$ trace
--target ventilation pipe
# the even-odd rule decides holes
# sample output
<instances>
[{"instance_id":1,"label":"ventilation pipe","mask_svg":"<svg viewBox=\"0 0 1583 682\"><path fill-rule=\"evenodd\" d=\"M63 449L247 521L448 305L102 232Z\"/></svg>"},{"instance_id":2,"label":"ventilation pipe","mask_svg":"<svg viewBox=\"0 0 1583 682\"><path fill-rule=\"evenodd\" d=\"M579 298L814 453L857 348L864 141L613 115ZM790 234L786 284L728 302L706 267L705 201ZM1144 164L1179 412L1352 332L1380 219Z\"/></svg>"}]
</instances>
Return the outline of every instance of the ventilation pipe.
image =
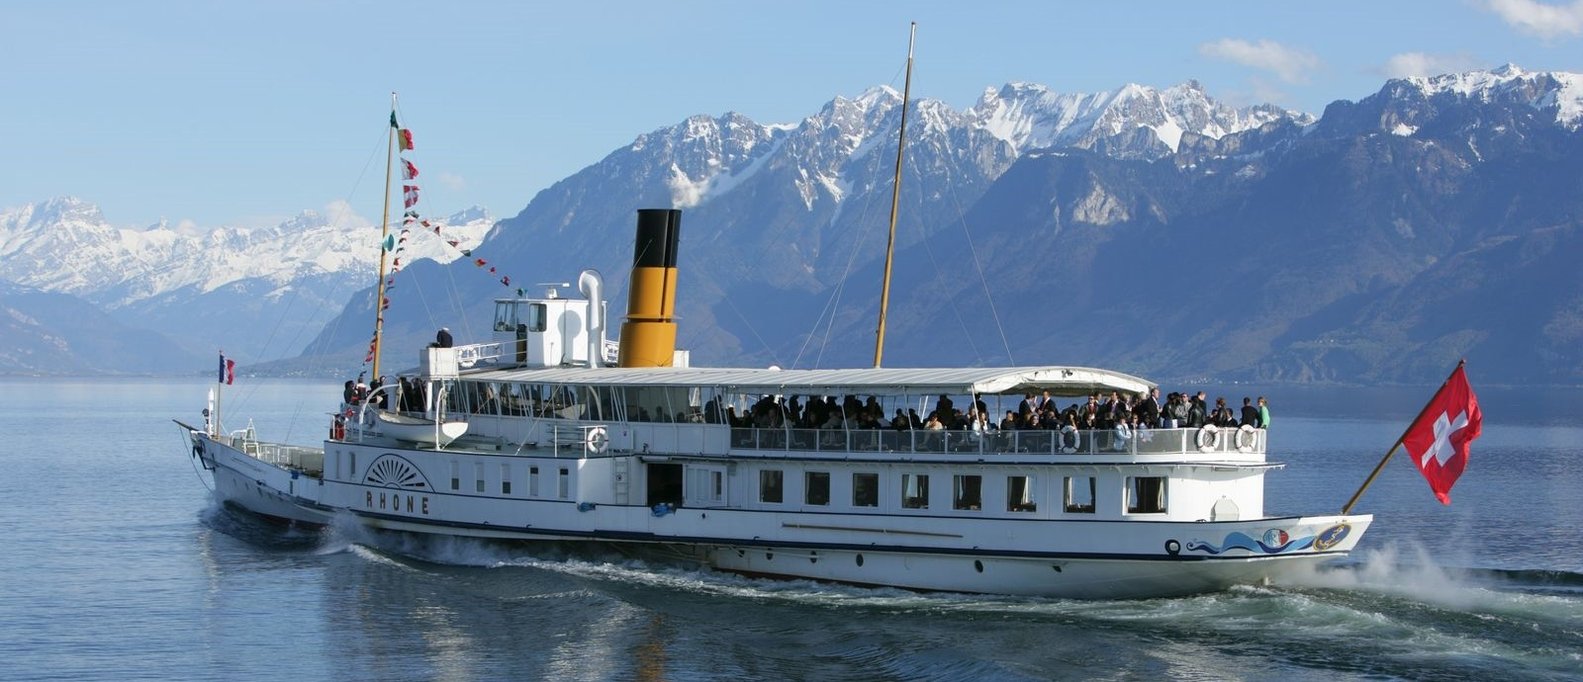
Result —
<instances>
[{"instance_id":1,"label":"ventilation pipe","mask_svg":"<svg viewBox=\"0 0 1583 682\"><path fill-rule=\"evenodd\" d=\"M676 328L674 318L676 259L681 211L673 209L639 209L638 213L631 285L626 320L621 326L619 362L620 367L672 367L675 350Z\"/></svg>"},{"instance_id":2,"label":"ventilation pipe","mask_svg":"<svg viewBox=\"0 0 1583 682\"><path fill-rule=\"evenodd\" d=\"M578 281L579 290L588 302L587 326L589 367L599 367L603 365L603 349L606 330L606 324L601 275L596 270L586 269L580 275Z\"/></svg>"}]
</instances>

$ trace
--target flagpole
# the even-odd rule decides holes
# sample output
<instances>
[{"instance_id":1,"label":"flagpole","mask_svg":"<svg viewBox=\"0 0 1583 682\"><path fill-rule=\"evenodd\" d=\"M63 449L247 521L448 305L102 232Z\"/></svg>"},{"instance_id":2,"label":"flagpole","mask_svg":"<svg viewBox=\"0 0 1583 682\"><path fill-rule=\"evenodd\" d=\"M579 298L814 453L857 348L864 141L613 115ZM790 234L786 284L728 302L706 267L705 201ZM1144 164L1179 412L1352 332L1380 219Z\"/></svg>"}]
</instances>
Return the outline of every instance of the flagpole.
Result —
<instances>
[{"instance_id":1,"label":"flagpole","mask_svg":"<svg viewBox=\"0 0 1583 682\"><path fill-rule=\"evenodd\" d=\"M916 22L911 22L909 45L898 139L898 145L889 222L889 235L886 248L876 335L876 341L873 367L881 368L886 330L886 322L892 273L892 264L898 214L900 185L902 177L907 115L907 106L910 99L910 87L913 63L913 52L916 29Z\"/></svg>"},{"instance_id":2,"label":"flagpole","mask_svg":"<svg viewBox=\"0 0 1583 682\"><path fill-rule=\"evenodd\" d=\"M221 408L223 396L223 381L218 380L223 377L225 362L223 350L219 351L219 373L217 376L217 382L213 395L214 401L212 412L213 420L213 431L212 436L217 437L223 434L223 428L221 424Z\"/></svg>"},{"instance_id":3,"label":"flagpole","mask_svg":"<svg viewBox=\"0 0 1583 682\"><path fill-rule=\"evenodd\" d=\"M380 363L385 294L386 262L385 243L389 236L389 213L392 167L396 137L398 133L395 115L397 104L396 92L391 92L391 125L387 145L387 162L382 211L382 227L378 255L379 261L376 300L375 299L376 317L372 350L372 365L371 382L380 382Z\"/></svg>"},{"instance_id":4,"label":"flagpole","mask_svg":"<svg viewBox=\"0 0 1583 682\"><path fill-rule=\"evenodd\" d=\"M1436 402L1435 398L1446 388L1452 376L1455 376L1456 370L1464 367L1466 362L1463 358L1453 371L1431 397L1419 414L1410 421L1407 427L1386 454L1380 461L1360 487L1352 496L1341 511L1341 515L1347 515L1363 494L1381 472L1387 463L1401 445L1412 428L1428 411Z\"/></svg>"}]
</instances>

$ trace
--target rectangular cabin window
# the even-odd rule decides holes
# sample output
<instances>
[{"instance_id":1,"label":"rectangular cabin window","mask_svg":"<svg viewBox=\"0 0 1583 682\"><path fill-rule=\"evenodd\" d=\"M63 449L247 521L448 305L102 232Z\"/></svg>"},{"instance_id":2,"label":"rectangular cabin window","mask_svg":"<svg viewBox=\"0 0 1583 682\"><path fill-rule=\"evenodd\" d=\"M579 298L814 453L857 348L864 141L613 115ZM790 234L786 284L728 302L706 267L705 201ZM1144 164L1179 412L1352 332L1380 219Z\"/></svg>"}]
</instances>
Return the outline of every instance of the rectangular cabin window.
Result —
<instances>
[{"instance_id":1,"label":"rectangular cabin window","mask_svg":"<svg viewBox=\"0 0 1583 682\"><path fill-rule=\"evenodd\" d=\"M689 466L685 469L685 495L687 504L698 506L714 506L726 504L725 477L726 472L724 467L708 466Z\"/></svg>"},{"instance_id":2,"label":"rectangular cabin window","mask_svg":"<svg viewBox=\"0 0 1583 682\"><path fill-rule=\"evenodd\" d=\"M494 331L509 332L516 329L518 322L518 303L514 301L496 301Z\"/></svg>"},{"instance_id":3,"label":"rectangular cabin window","mask_svg":"<svg viewBox=\"0 0 1583 682\"><path fill-rule=\"evenodd\" d=\"M528 496L536 498L539 494L539 467L535 466L529 468L528 479Z\"/></svg>"},{"instance_id":4,"label":"rectangular cabin window","mask_svg":"<svg viewBox=\"0 0 1583 682\"><path fill-rule=\"evenodd\" d=\"M1029 476L1008 476L1007 481L1007 512L1037 512L1037 505L1034 490L1034 478Z\"/></svg>"},{"instance_id":5,"label":"rectangular cabin window","mask_svg":"<svg viewBox=\"0 0 1583 682\"><path fill-rule=\"evenodd\" d=\"M760 470L760 502L781 504L783 500L783 472L779 470Z\"/></svg>"},{"instance_id":6,"label":"rectangular cabin window","mask_svg":"<svg viewBox=\"0 0 1583 682\"><path fill-rule=\"evenodd\" d=\"M528 307L528 318L526 323L529 332L544 332L547 328L547 306L543 303L531 303Z\"/></svg>"},{"instance_id":7,"label":"rectangular cabin window","mask_svg":"<svg viewBox=\"0 0 1583 682\"><path fill-rule=\"evenodd\" d=\"M459 483L460 479L459 476L460 467L459 462L452 460L450 464L451 483L450 488L453 491L460 491Z\"/></svg>"},{"instance_id":8,"label":"rectangular cabin window","mask_svg":"<svg viewBox=\"0 0 1583 682\"><path fill-rule=\"evenodd\" d=\"M856 507L878 507L878 473L854 473L852 477L853 493L852 505Z\"/></svg>"},{"instance_id":9,"label":"rectangular cabin window","mask_svg":"<svg viewBox=\"0 0 1583 682\"><path fill-rule=\"evenodd\" d=\"M805 472L805 504L823 506L830 504L830 474L826 472L810 472Z\"/></svg>"},{"instance_id":10,"label":"rectangular cabin window","mask_svg":"<svg viewBox=\"0 0 1583 682\"><path fill-rule=\"evenodd\" d=\"M569 499L570 480L569 469L564 467L559 469L558 484L558 495L560 499Z\"/></svg>"},{"instance_id":11,"label":"rectangular cabin window","mask_svg":"<svg viewBox=\"0 0 1583 682\"><path fill-rule=\"evenodd\" d=\"M978 475L953 475L953 509L979 511L982 507L982 477Z\"/></svg>"},{"instance_id":12,"label":"rectangular cabin window","mask_svg":"<svg viewBox=\"0 0 1583 682\"><path fill-rule=\"evenodd\" d=\"M475 492L484 494L485 490L484 464L482 463L475 463Z\"/></svg>"},{"instance_id":13,"label":"rectangular cabin window","mask_svg":"<svg viewBox=\"0 0 1583 682\"><path fill-rule=\"evenodd\" d=\"M347 476L347 481L355 478L357 472L356 463L356 452L349 452L349 464Z\"/></svg>"},{"instance_id":14,"label":"rectangular cabin window","mask_svg":"<svg viewBox=\"0 0 1583 682\"><path fill-rule=\"evenodd\" d=\"M500 478L501 482L500 491L502 495L511 495L512 491L511 468L509 464L500 464Z\"/></svg>"},{"instance_id":15,"label":"rectangular cabin window","mask_svg":"<svg viewBox=\"0 0 1583 682\"><path fill-rule=\"evenodd\" d=\"M1167 512L1166 501L1166 477L1127 477L1127 513L1163 513Z\"/></svg>"},{"instance_id":16,"label":"rectangular cabin window","mask_svg":"<svg viewBox=\"0 0 1583 682\"><path fill-rule=\"evenodd\" d=\"M925 474L903 474L901 479L902 497L902 509L927 509L929 505L929 476Z\"/></svg>"},{"instance_id":17,"label":"rectangular cabin window","mask_svg":"<svg viewBox=\"0 0 1583 682\"><path fill-rule=\"evenodd\" d=\"M1065 477L1064 482L1064 512L1069 513L1095 513L1096 509L1095 499L1096 493L1096 481L1094 477Z\"/></svg>"}]
</instances>

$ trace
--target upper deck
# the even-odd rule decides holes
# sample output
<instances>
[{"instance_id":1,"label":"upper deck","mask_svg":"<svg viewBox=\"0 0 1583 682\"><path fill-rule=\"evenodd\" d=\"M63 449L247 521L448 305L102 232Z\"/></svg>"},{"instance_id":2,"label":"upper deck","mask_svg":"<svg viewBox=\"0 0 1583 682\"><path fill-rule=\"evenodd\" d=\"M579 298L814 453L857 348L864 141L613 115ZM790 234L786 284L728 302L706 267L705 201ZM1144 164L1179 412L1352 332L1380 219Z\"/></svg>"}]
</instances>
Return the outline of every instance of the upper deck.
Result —
<instances>
[{"instance_id":1,"label":"upper deck","mask_svg":"<svg viewBox=\"0 0 1583 682\"><path fill-rule=\"evenodd\" d=\"M1102 369L1062 366L991 368L880 368L812 370L670 367L631 368L584 365L552 366L516 365L498 344L426 349L421 373L451 386L445 395L447 415L472 421L471 435L489 441L552 449L560 456L594 456L629 452L749 458L791 458L938 461L1051 461L1099 463L1189 463L1262 465L1267 437L1262 429L1067 428L996 428L998 414L1013 411L1026 396L1069 400L1110 393L1143 398L1155 385L1138 377ZM916 428L916 416L954 410L958 428ZM809 405L818 402L828 423L810 424ZM977 428L962 419L963 409L988 416ZM601 434L597 453L584 446L590 430ZM910 413L915 423L899 429L890 424ZM450 449L467 449L467 440Z\"/></svg>"}]
</instances>

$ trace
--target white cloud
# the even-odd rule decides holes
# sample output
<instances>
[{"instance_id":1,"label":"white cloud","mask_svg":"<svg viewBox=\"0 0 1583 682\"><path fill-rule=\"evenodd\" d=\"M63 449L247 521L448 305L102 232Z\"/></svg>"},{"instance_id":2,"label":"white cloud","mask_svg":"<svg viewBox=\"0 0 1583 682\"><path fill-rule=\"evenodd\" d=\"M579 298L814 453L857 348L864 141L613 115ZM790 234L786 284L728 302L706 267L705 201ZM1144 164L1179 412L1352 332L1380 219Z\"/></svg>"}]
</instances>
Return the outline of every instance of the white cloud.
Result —
<instances>
[{"instance_id":1,"label":"white cloud","mask_svg":"<svg viewBox=\"0 0 1583 682\"><path fill-rule=\"evenodd\" d=\"M1583 34L1583 0L1574 0L1569 3L1557 5L1541 3L1534 0L1485 0L1486 7L1498 15L1509 25L1521 31L1547 39L1563 36L1574 36Z\"/></svg>"},{"instance_id":2,"label":"white cloud","mask_svg":"<svg viewBox=\"0 0 1583 682\"><path fill-rule=\"evenodd\" d=\"M1305 50L1285 46L1267 39L1254 42L1238 39L1225 38L1214 42L1201 44L1197 51L1206 56L1229 61L1273 73L1284 83L1303 83L1307 81L1308 73L1320 67L1322 63L1317 56Z\"/></svg>"},{"instance_id":3,"label":"white cloud","mask_svg":"<svg viewBox=\"0 0 1583 682\"><path fill-rule=\"evenodd\" d=\"M351 204L344 200L335 200L324 206L323 215L330 225L340 227L365 227L372 226L373 222L359 215Z\"/></svg>"},{"instance_id":4,"label":"white cloud","mask_svg":"<svg viewBox=\"0 0 1583 682\"><path fill-rule=\"evenodd\" d=\"M1379 69L1382 75L1393 78L1430 76L1468 71L1478 68L1478 61L1472 56L1465 54L1430 54L1418 52L1409 52L1391 56Z\"/></svg>"},{"instance_id":5,"label":"white cloud","mask_svg":"<svg viewBox=\"0 0 1583 682\"><path fill-rule=\"evenodd\" d=\"M466 184L465 179L456 174L448 172L441 172L437 177L439 184L452 191L460 191L466 188Z\"/></svg>"}]
</instances>

